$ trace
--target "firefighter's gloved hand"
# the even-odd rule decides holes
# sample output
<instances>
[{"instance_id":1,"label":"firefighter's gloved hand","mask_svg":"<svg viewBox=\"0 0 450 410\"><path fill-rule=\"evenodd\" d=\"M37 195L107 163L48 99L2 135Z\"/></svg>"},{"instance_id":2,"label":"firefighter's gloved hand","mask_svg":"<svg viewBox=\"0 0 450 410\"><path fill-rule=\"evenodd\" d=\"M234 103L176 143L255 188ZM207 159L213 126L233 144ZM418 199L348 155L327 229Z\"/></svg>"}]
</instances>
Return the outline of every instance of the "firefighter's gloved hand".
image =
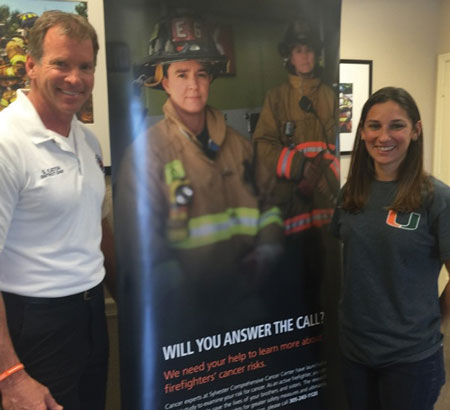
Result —
<instances>
[{"instance_id":1,"label":"firefighter's gloved hand","mask_svg":"<svg viewBox=\"0 0 450 410\"><path fill-rule=\"evenodd\" d=\"M282 245L278 243L273 243L269 244L267 243L256 246L254 250L244 258L243 263L243 268L259 276L264 276L268 274L276 265L279 261L284 251L284 249Z\"/></svg>"},{"instance_id":2,"label":"firefighter's gloved hand","mask_svg":"<svg viewBox=\"0 0 450 410\"><path fill-rule=\"evenodd\" d=\"M306 160L303 171L302 179L300 181L298 185L298 192L303 196L307 197L311 197L315 189L316 189L325 169L329 164L331 160L324 159L323 156L326 151L322 151L311 159Z\"/></svg>"},{"instance_id":3,"label":"firefighter's gloved hand","mask_svg":"<svg viewBox=\"0 0 450 410\"><path fill-rule=\"evenodd\" d=\"M327 177L326 173L324 172L321 177L318 183L317 188L320 193L328 199L333 207L337 204L337 197L339 190L339 182L337 179L330 176Z\"/></svg>"}]
</instances>

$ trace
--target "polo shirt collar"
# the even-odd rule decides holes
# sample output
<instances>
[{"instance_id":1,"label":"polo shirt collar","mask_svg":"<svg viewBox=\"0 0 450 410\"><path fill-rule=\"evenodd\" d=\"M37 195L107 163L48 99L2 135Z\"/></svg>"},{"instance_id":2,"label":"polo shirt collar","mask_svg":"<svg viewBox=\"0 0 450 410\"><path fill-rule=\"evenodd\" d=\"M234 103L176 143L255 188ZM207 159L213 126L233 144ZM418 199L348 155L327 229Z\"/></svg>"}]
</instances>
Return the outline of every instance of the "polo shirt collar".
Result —
<instances>
[{"instance_id":1,"label":"polo shirt collar","mask_svg":"<svg viewBox=\"0 0 450 410\"><path fill-rule=\"evenodd\" d=\"M35 108L27 96L28 90L23 89L19 89L17 93L16 108L18 109L23 120L22 126L25 134L30 136L32 142L37 145L52 140L54 140L60 135L46 128ZM75 135L75 130L78 126L78 122L76 116L74 115L71 122L71 129Z\"/></svg>"}]
</instances>

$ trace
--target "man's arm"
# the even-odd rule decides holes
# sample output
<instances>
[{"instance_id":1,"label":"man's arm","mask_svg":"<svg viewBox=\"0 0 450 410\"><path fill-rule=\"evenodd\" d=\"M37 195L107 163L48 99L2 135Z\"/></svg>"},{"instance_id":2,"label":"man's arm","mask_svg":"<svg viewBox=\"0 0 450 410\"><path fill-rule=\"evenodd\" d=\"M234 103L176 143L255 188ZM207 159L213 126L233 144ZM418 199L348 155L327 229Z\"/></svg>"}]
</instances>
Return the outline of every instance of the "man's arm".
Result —
<instances>
[{"instance_id":1,"label":"man's arm","mask_svg":"<svg viewBox=\"0 0 450 410\"><path fill-rule=\"evenodd\" d=\"M20 409L27 410L62 410L62 406L58 405L51 395L48 389L30 377L24 369L21 369L0 382L0 391L3 409L8 410ZM2 295L0 292L0 373L20 363L12 344L7 325L5 308Z\"/></svg>"},{"instance_id":2,"label":"man's arm","mask_svg":"<svg viewBox=\"0 0 450 410\"><path fill-rule=\"evenodd\" d=\"M114 240L113 233L107 218L102 219L102 234L101 249L103 253L104 257L105 275L105 282L106 286L112 297L116 300L116 267L114 245Z\"/></svg>"},{"instance_id":3,"label":"man's arm","mask_svg":"<svg viewBox=\"0 0 450 410\"><path fill-rule=\"evenodd\" d=\"M441 316L442 316L443 321L447 321L449 319L450 315L450 279L447 283L445 288L440 297ZM446 261L445 264L448 273L450 273L450 261Z\"/></svg>"}]
</instances>

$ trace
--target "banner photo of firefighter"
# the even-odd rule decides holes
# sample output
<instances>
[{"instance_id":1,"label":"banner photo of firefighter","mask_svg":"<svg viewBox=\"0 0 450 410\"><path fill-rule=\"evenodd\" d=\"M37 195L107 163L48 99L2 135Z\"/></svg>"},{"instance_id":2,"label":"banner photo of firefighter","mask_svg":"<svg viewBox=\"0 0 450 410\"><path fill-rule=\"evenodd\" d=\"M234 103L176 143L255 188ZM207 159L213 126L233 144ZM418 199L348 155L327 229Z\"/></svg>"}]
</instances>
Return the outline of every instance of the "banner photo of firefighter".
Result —
<instances>
[{"instance_id":1,"label":"banner photo of firefighter","mask_svg":"<svg viewBox=\"0 0 450 410\"><path fill-rule=\"evenodd\" d=\"M336 302L340 264L338 243L328 231L339 189L339 158L336 141L339 132L338 65L340 1L231 1L221 4L201 0L157 2L135 0L130 7L117 0L105 5L109 103L110 109L115 232L119 263L119 313L123 406L132 409L160 408L325 409L327 401L336 401L327 385L335 346ZM120 22L133 21L132 27Z\"/></svg>"},{"instance_id":2,"label":"banner photo of firefighter","mask_svg":"<svg viewBox=\"0 0 450 410\"><path fill-rule=\"evenodd\" d=\"M29 32L37 18L46 10L59 10L73 13L81 15L87 18L87 3L74 1L40 0L0 0L0 111L5 108L16 99L16 90L28 87L25 65ZM77 115L80 120L85 123L93 123L93 116L92 97L91 96Z\"/></svg>"}]
</instances>

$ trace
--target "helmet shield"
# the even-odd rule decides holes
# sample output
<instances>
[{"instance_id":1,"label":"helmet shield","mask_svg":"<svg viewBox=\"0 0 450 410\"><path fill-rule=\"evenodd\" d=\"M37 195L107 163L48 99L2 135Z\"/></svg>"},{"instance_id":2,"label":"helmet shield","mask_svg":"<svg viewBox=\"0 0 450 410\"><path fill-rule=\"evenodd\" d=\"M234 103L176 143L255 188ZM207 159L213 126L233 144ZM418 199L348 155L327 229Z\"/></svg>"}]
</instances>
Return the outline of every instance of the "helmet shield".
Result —
<instances>
[{"instance_id":1,"label":"helmet shield","mask_svg":"<svg viewBox=\"0 0 450 410\"><path fill-rule=\"evenodd\" d=\"M205 62L208 70L214 79L221 72L225 72L226 68L227 60L226 56L220 54L207 25L202 20L197 17L186 15L163 19L156 24L153 34L149 42L149 55L142 63L135 66L135 74L136 78L141 78L146 86L162 89L160 82L162 79L162 70L157 68L157 66L167 65L176 61L195 60Z\"/></svg>"}]
</instances>

